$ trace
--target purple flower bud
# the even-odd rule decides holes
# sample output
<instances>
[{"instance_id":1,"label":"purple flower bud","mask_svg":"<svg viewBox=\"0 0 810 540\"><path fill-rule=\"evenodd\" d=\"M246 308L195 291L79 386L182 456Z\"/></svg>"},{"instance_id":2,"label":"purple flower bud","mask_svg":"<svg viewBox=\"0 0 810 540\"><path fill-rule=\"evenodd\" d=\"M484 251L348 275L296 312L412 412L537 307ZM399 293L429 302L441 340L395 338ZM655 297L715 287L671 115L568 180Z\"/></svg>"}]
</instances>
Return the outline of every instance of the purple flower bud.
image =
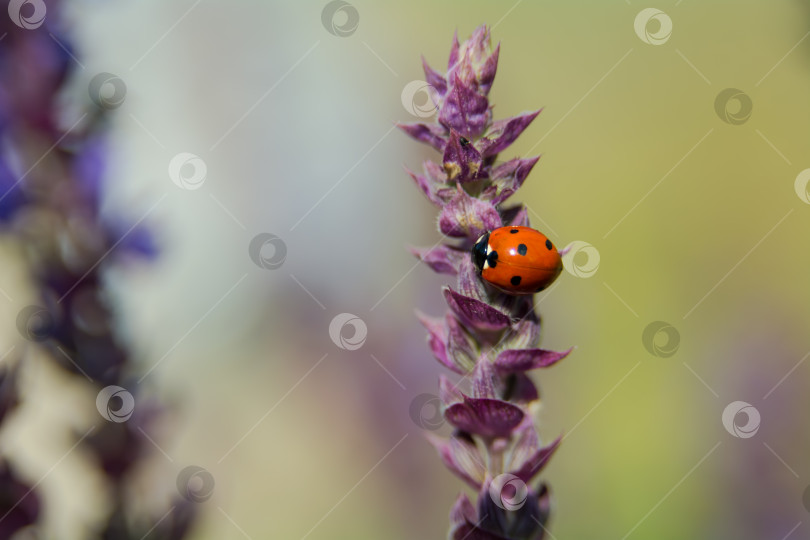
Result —
<instances>
[{"instance_id":1,"label":"purple flower bud","mask_svg":"<svg viewBox=\"0 0 810 540\"><path fill-rule=\"evenodd\" d=\"M493 481L489 480L485 483L478 497L478 512L480 519L477 526L486 531L513 540L535 540L542 537L544 532L541 525L547 518L542 511L546 503L541 502L541 496L520 480L516 478L510 480L507 485L512 493L503 493L497 485L492 491Z\"/></svg>"},{"instance_id":2,"label":"purple flower bud","mask_svg":"<svg viewBox=\"0 0 810 540\"><path fill-rule=\"evenodd\" d=\"M438 194L438 190L440 189L440 185L438 185L427 175L421 175L409 170L406 166L405 170L412 178L418 186L432 203L440 207L445 203Z\"/></svg>"},{"instance_id":3,"label":"purple flower bud","mask_svg":"<svg viewBox=\"0 0 810 540\"><path fill-rule=\"evenodd\" d=\"M458 292L463 295L478 300L489 303L489 294L485 285L478 275L476 270L469 256L461 261L459 266L458 279L457 283L458 287Z\"/></svg>"},{"instance_id":4,"label":"purple flower bud","mask_svg":"<svg viewBox=\"0 0 810 540\"><path fill-rule=\"evenodd\" d=\"M524 483L529 483L535 476L541 472L559 446L563 436L560 436L547 446L535 450L523 460L521 464L518 468L510 470L510 474L514 475L521 479Z\"/></svg>"},{"instance_id":5,"label":"purple flower bud","mask_svg":"<svg viewBox=\"0 0 810 540\"><path fill-rule=\"evenodd\" d=\"M447 90L447 84L443 75L431 68L423 55L422 59L422 63L427 83L431 85L435 89L439 96L444 96Z\"/></svg>"},{"instance_id":6,"label":"purple flower bud","mask_svg":"<svg viewBox=\"0 0 810 540\"><path fill-rule=\"evenodd\" d=\"M497 399L500 395L501 381L491 363L483 358L475 367L473 376L472 393L473 397L480 398Z\"/></svg>"},{"instance_id":7,"label":"purple flower bud","mask_svg":"<svg viewBox=\"0 0 810 540\"><path fill-rule=\"evenodd\" d=\"M510 433L524 419L524 412L518 407L510 403L496 399L478 398L471 398L463 395L463 402L450 405L445 411L445 417L449 422L462 431L478 435L485 438L508 437Z\"/></svg>"},{"instance_id":8,"label":"purple flower bud","mask_svg":"<svg viewBox=\"0 0 810 540\"><path fill-rule=\"evenodd\" d=\"M521 349L534 348L539 342L540 323L527 317L522 319L512 326L508 335L503 338L502 344L504 349Z\"/></svg>"},{"instance_id":9,"label":"purple flower bud","mask_svg":"<svg viewBox=\"0 0 810 540\"><path fill-rule=\"evenodd\" d=\"M515 373L510 375L509 392L507 398L511 401L526 406L539 399L539 394L536 386L529 376L524 373Z\"/></svg>"},{"instance_id":10,"label":"purple flower bud","mask_svg":"<svg viewBox=\"0 0 810 540\"><path fill-rule=\"evenodd\" d=\"M479 172L482 164L482 160L481 156L470 141L460 135L455 131L451 131L450 138L444 150L443 162L444 170L446 171L448 180L460 183L472 182L478 178Z\"/></svg>"},{"instance_id":11,"label":"purple flower bud","mask_svg":"<svg viewBox=\"0 0 810 540\"><path fill-rule=\"evenodd\" d=\"M478 149L484 157L494 156L501 152L510 146L529 125L542 111L542 109L533 112L524 114L514 117L504 119L493 122L491 126L484 136L476 145Z\"/></svg>"},{"instance_id":12,"label":"purple flower bud","mask_svg":"<svg viewBox=\"0 0 810 540\"><path fill-rule=\"evenodd\" d=\"M498 44L495 50L485 61L483 66L477 71L479 87L479 91L485 95L489 93L496 74L500 49L500 44Z\"/></svg>"},{"instance_id":13,"label":"purple flower bud","mask_svg":"<svg viewBox=\"0 0 810 540\"><path fill-rule=\"evenodd\" d=\"M452 525L461 525L469 521L473 522L477 521L477 512L466 494L460 493L450 512L450 520ZM479 489L480 485L475 488Z\"/></svg>"},{"instance_id":14,"label":"purple flower bud","mask_svg":"<svg viewBox=\"0 0 810 540\"><path fill-rule=\"evenodd\" d=\"M463 480L474 489L479 489L486 477L486 470L484 459L474 441L470 436L462 432L455 432L448 441L434 436L428 436L429 441L433 444L447 468Z\"/></svg>"},{"instance_id":15,"label":"purple flower bud","mask_svg":"<svg viewBox=\"0 0 810 540\"><path fill-rule=\"evenodd\" d=\"M474 240L486 232L502 226L502 222L499 213L492 203L474 198L467 194L459 184L455 197L446 204L439 215L439 227L442 233L454 237L466 237Z\"/></svg>"},{"instance_id":16,"label":"purple flower bud","mask_svg":"<svg viewBox=\"0 0 810 540\"><path fill-rule=\"evenodd\" d=\"M572 348L563 352L558 352L542 349L513 349L502 351L497 357L494 362L496 368L503 373L511 373L528 371L533 369L549 367L567 356L574 349Z\"/></svg>"},{"instance_id":17,"label":"purple flower bud","mask_svg":"<svg viewBox=\"0 0 810 540\"><path fill-rule=\"evenodd\" d=\"M501 210L502 218L504 223L513 226L522 226L531 227L528 215L528 210L522 205L508 208Z\"/></svg>"},{"instance_id":18,"label":"purple flower bud","mask_svg":"<svg viewBox=\"0 0 810 540\"><path fill-rule=\"evenodd\" d=\"M450 513L451 530L449 538L452 540L506 540L501 536L497 536L482 529L476 526L479 521L477 510L470 501L466 494L460 494L457 499Z\"/></svg>"},{"instance_id":19,"label":"purple flower bud","mask_svg":"<svg viewBox=\"0 0 810 540\"><path fill-rule=\"evenodd\" d=\"M450 381L447 377L440 373L439 378L439 397L443 404L447 406L463 401L463 395L456 385Z\"/></svg>"},{"instance_id":20,"label":"purple flower bud","mask_svg":"<svg viewBox=\"0 0 810 540\"><path fill-rule=\"evenodd\" d=\"M490 89L496 73L500 48L499 44L494 53L492 50L489 29L482 25L474 31L472 36L459 47L455 55L457 61L448 67L447 79L452 80L457 75L464 84L473 88L482 95L486 96Z\"/></svg>"},{"instance_id":21,"label":"purple flower bud","mask_svg":"<svg viewBox=\"0 0 810 540\"><path fill-rule=\"evenodd\" d=\"M458 61L459 57L460 44L458 38L457 32L454 32L453 41L451 47L451 51L449 56L448 65L448 70L451 70Z\"/></svg>"},{"instance_id":22,"label":"purple flower bud","mask_svg":"<svg viewBox=\"0 0 810 540\"><path fill-rule=\"evenodd\" d=\"M396 126L413 138L420 142L428 144L437 150L443 152L446 144L448 134L447 129L440 125L431 125L420 123L405 124L399 123Z\"/></svg>"},{"instance_id":23,"label":"purple flower bud","mask_svg":"<svg viewBox=\"0 0 810 540\"><path fill-rule=\"evenodd\" d=\"M508 182L517 182L516 190L522 183L531 171L534 166L540 158L540 156L524 159L518 158L505 162L493 168L490 178L492 182L500 187L504 185Z\"/></svg>"},{"instance_id":24,"label":"purple flower bud","mask_svg":"<svg viewBox=\"0 0 810 540\"><path fill-rule=\"evenodd\" d=\"M475 367L479 352L477 345L472 337L462 326L454 315L448 313L446 317L447 329L447 352L451 360L465 373L471 372Z\"/></svg>"},{"instance_id":25,"label":"purple flower bud","mask_svg":"<svg viewBox=\"0 0 810 540\"><path fill-rule=\"evenodd\" d=\"M517 191L522 185L529 173L540 158L538 157L526 159L515 159L502 164L494 169L491 174L491 183L481 194L482 199L491 201L495 206L500 204Z\"/></svg>"},{"instance_id":26,"label":"purple flower bud","mask_svg":"<svg viewBox=\"0 0 810 540\"><path fill-rule=\"evenodd\" d=\"M482 302L491 306L505 314L523 318L524 314L517 311L521 304L525 303L523 299L506 294L484 283L477 273L469 257L461 261L459 266L458 281L458 292L462 295Z\"/></svg>"},{"instance_id":27,"label":"purple flower bud","mask_svg":"<svg viewBox=\"0 0 810 540\"><path fill-rule=\"evenodd\" d=\"M458 274L458 271L461 261L469 258L469 254L465 251L460 250L446 245L441 245L431 248L410 248L411 253L413 254L437 273L454 275Z\"/></svg>"},{"instance_id":28,"label":"purple flower bud","mask_svg":"<svg viewBox=\"0 0 810 540\"><path fill-rule=\"evenodd\" d=\"M469 139L477 138L484 132L491 119L491 110L487 98L478 93L474 87L463 83L457 74L451 84L440 108L439 117L439 122L450 130L454 130Z\"/></svg>"},{"instance_id":29,"label":"purple flower bud","mask_svg":"<svg viewBox=\"0 0 810 540\"><path fill-rule=\"evenodd\" d=\"M467 325L482 331L499 331L508 327L511 321L510 317L506 315L497 309L485 303L475 299L467 297L448 288L444 290L444 295L449 307L459 318L463 322Z\"/></svg>"},{"instance_id":30,"label":"purple flower bud","mask_svg":"<svg viewBox=\"0 0 810 540\"><path fill-rule=\"evenodd\" d=\"M444 320L431 318L421 314L417 314L421 322L429 330L428 343L435 357L446 367L456 373L463 374L469 373L474 369L478 355L478 347L473 339L452 314L448 313Z\"/></svg>"},{"instance_id":31,"label":"purple flower bud","mask_svg":"<svg viewBox=\"0 0 810 540\"><path fill-rule=\"evenodd\" d=\"M429 331L428 340L429 346L436 359L443 365L452 371L461 374L465 373L461 368L452 361L447 352L447 332L444 320L440 319L431 318L417 312L417 316L422 324Z\"/></svg>"}]
</instances>

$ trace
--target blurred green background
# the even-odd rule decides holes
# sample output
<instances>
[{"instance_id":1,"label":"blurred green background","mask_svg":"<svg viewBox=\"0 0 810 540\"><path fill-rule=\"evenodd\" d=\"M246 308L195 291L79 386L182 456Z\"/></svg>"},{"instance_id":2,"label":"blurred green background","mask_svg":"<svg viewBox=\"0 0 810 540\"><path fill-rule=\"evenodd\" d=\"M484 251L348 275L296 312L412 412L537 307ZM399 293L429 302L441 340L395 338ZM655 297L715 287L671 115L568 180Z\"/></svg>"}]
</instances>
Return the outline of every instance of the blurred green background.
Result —
<instances>
[{"instance_id":1,"label":"blurred green background","mask_svg":"<svg viewBox=\"0 0 810 540\"><path fill-rule=\"evenodd\" d=\"M810 205L794 181L810 164L810 3L803 1L665 1L654 5L672 24L672 34L657 44L635 33L634 20L648 4L618 0L605 2L351 1L360 18L356 31L343 38L330 34L321 22L325 2L191 1L98 2L75 0L69 8L84 69L73 83L81 96L93 74L113 72L127 83L127 100L114 117L108 212L138 216L166 194L150 218L165 253L155 266L111 274L127 334L139 351L156 391L177 405L163 432L152 434L164 453L155 454L151 478L171 492L177 472L189 463L207 468L217 481L214 497L206 503L194 538L407 540L445 537L448 510L462 485L442 465L408 411L418 394L435 392L438 372L412 310L443 314L439 278L415 263L405 246L436 243L435 212L402 169L438 155L391 129L394 121L417 121L401 104L404 85L422 77L419 54L444 71L454 30L462 40L483 23L503 49L491 98L498 118L542 107L544 111L505 156L544 155L517 198L532 209L531 221L560 245L583 240L598 250L599 270L585 279L567 273L539 299L546 348L577 348L562 364L535 375L544 394L539 431L548 441L563 432L566 439L545 473L554 495L551 539L809 538L810 472L809 321ZM195 191L181 191L168 179L167 164L179 152L193 152L207 164L205 184ZM248 256L248 242L262 231L279 235L288 249L283 267L270 271L256 267ZM329 322L340 313L354 313L368 325L368 339L358 350L342 350L329 339ZM758 431L750 438L733 437L720 418L735 400L751 404L762 416ZM42 482L50 502L82 490L80 463L67 463ZM737 125L722 120L715 98L726 88L737 88L751 99L751 117ZM81 534L92 514L51 511L56 529ZM660 331L645 348L642 332L656 320L670 324L674 342ZM30 468L32 478L55 462L46 455ZM738 116L741 101L732 99L719 110ZM661 17L641 27L657 37ZM51 397L66 391L55 374ZM675 353L655 356L654 345Z\"/></svg>"}]
</instances>

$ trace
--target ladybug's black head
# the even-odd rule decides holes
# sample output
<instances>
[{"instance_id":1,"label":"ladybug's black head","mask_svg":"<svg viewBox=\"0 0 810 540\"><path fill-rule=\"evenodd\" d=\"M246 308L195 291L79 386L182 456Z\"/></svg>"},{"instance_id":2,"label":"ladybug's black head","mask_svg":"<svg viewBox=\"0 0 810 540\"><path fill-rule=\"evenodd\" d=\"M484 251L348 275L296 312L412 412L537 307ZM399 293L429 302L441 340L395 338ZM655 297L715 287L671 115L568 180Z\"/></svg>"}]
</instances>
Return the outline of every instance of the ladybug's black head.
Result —
<instances>
[{"instance_id":1,"label":"ladybug's black head","mask_svg":"<svg viewBox=\"0 0 810 540\"><path fill-rule=\"evenodd\" d=\"M482 272L487 256L488 241L491 233L487 232L478 239L471 250L471 258L472 262L479 273Z\"/></svg>"}]
</instances>

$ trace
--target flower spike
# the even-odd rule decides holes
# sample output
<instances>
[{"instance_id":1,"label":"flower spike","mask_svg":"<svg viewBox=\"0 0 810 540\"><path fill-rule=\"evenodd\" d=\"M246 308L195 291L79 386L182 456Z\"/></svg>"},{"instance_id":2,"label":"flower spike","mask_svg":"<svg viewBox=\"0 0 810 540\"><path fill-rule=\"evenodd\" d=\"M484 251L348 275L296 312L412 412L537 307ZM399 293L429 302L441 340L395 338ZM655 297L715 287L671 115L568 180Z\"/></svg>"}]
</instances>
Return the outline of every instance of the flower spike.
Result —
<instances>
[{"instance_id":1,"label":"flower spike","mask_svg":"<svg viewBox=\"0 0 810 540\"><path fill-rule=\"evenodd\" d=\"M512 296L481 279L480 258L473 264L471 250L481 236L506 225L529 227L528 210L522 205L502 206L525 182L540 157L498 159L499 154L510 147L538 116L541 110L493 121L489 98L500 55L500 43L492 50L489 28L481 26L463 43L454 34L446 74L439 73L422 58L426 82L434 88L438 113L435 123L397 124L407 135L434 148L440 155L438 162L426 161L421 175L405 169L432 204L439 208L437 226L447 241L428 249L411 248L411 252L435 272L457 276L456 286L442 289L449 310L442 319L418 315L428 332L428 346L437 360L460 380L454 382L443 374L438 377L442 415L455 430L448 440L431 433L428 438L449 470L478 492L475 503L462 493L450 511L450 540L543 540L550 511L550 492L544 483L533 484L560 445L561 437L543 447L531 414L540 395L529 373L555 365L572 351L557 352L539 348L540 322L531 296ZM498 263L497 253L487 251L486 262L491 268Z\"/></svg>"}]
</instances>

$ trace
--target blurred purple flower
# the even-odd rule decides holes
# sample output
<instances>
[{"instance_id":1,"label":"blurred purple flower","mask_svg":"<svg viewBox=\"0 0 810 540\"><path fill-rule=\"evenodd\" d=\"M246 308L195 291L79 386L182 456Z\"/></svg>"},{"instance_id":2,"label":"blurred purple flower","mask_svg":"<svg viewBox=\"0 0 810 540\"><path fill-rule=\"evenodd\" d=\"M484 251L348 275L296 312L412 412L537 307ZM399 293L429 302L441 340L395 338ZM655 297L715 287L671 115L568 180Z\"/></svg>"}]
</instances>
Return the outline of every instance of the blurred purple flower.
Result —
<instances>
[{"instance_id":1,"label":"blurred purple flower","mask_svg":"<svg viewBox=\"0 0 810 540\"><path fill-rule=\"evenodd\" d=\"M40 500L33 488L22 481L17 476L6 464L0 463L0 538L10 538L21 529L34 524L38 518L40 511Z\"/></svg>"},{"instance_id":2,"label":"blurred purple flower","mask_svg":"<svg viewBox=\"0 0 810 540\"><path fill-rule=\"evenodd\" d=\"M17 387L19 369L17 364L6 363L0 370L0 425L8 414L16 407L19 402L19 397Z\"/></svg>"},{"instance_id":3,"label":"blurred purple flower","mask_svg":"<svg viewBox=\"0 0 810 540\"><path fill-rule=\"evenodd\" d=\"M89 378L98 391L109 386L128 385L135 367L132 354L116 330L116 318L103 283L106 267L122 260L115 256L131 252L152 257L157 251L147 228L131 228L131 224L102 216L101 205L107 172L106 110L95 104L66 130L59 97L76 64L70 40L60 25L60 0L48 0L46 19L40 28L22 29L6 16L0 17L0 228L0 232L14 236L29 266L31 283L39 290L39 305L22 309L17 318L18 329L24 339L51 350L53 361L78 376ZM165 517L146 515L131 500L133 478L144 459L154 451L142 434L166 411L157 402L138 397L138 407L124 417L107 417L82 443L108 480L113 511L99 532L101 538L116 540L146 537L179 540L187 534L195 513L192 505L179 496ZM0 538L7 538L24 526L35 525L40 510L36 490L22 483L6 463L0 465ZM17 395L16 366L0 372L0 423L25 395Z\"/></svg>"}]
</instances>

